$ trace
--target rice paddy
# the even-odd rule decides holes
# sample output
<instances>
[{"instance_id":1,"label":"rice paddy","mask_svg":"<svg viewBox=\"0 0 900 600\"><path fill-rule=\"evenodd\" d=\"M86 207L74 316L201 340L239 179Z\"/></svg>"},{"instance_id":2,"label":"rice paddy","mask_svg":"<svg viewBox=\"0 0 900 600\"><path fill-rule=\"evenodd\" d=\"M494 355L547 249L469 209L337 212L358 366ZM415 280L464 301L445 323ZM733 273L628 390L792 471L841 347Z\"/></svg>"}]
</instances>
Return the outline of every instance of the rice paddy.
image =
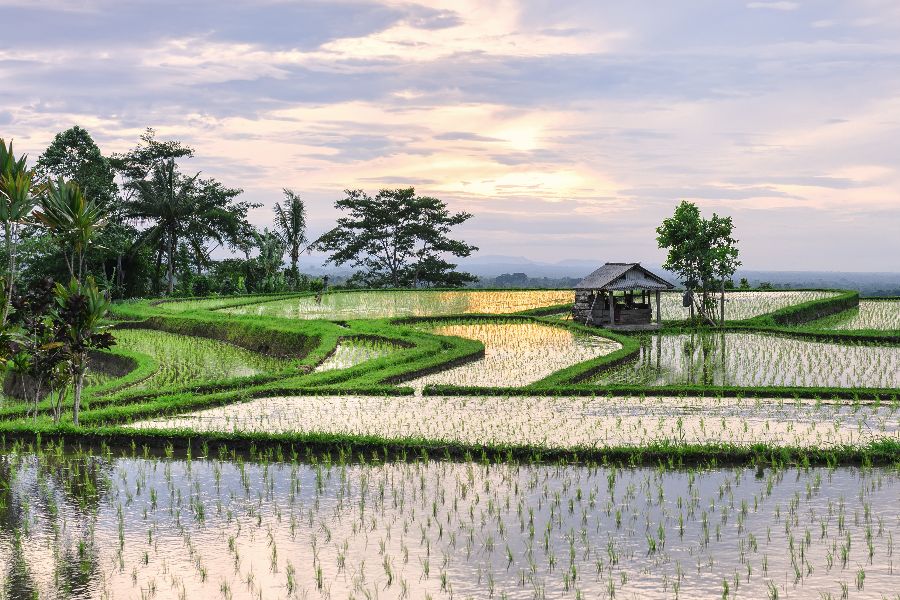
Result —
<instances>
[{"instance_id":1,"label":"rice paddy","mask_svg":"<svg viewBox=\"0 0 900 600\"><path fill-rule=\"evenodd\" d=\"M333 292L323 295L319 304L314 297L308 296L224 309L222 311L230 314L267 316L297 319L316 319L337 320L466 314L504 314L537 308L573 302L574 292L567 290L483 291L474 290L456 291L424 291L368 292Z\"/></svg>"},{"instance_id":2,"label":"rice paddy","mask_svg":"<svg viewBox=\"0 0 900 600\"><path fill-rule=\"evenodd\" d=\"M266 356L229 344L215 340L146 329L120 329L115 332L117 347L151 356L158 364L158 369L149 378L134 384L133 389L214 381L254 375L261 373L286 369L291 364L291 360Z\"/></svg>"},{"instance_id":3,"label":"rice paddy","mask_svg":"<svg viewBox=\"0 0 900 600\"><path fill-rule=\"evenodd\" d=\"M752 467L665 469L585 465L499 464L430 461L374 463L266 459L254 461L225 455L188 458L47 453L38 455L13 451L0 459L2 595L7 598L54 597L61 588L71 597L116 598L647 598L892 598L896 590L895 541L900 535L900 474L891 468L774 468Z\"/></svg>"},{"instance_id":4,"label":"rice paddy","mask_svg":"<svg viewBox=\"0 0 900 600\"><path fill-rule=\"evenodd\" d=\"M385 340L357 339L346 339L339 342L334 352L315 368L314 372L319 372L349 368L373 359L389 355L397 350L397 346Z\"/></svg>"},{"instance_id":5,"label":"rice paddy","mask_svg":"<svg viewBox=\"0 0 900 600\"><path fill-rule=\"evenodd\" d=\"M881 330L900 330L900 300L861 300L857 309L849 310L816 322L812 325L825 329L844 330L860 330L864 329Z\"/></svg>"},{"instance_id":6,"label":"rice paddy","mask_svg":"<svg viewBox=\"0 0 900 600\"><path fill-rule=\"evenodd\" d=\"M293 297L298 294L270 295L253 295L188 299L168 301L161 302L155 305L157 308L167 312L173 312L177 313L195 310L216 310L248 304L264 302Z\"/></svg>"},{"instance_id":7,"label":"rice paddy","mask_svg":"<svg viewBox=\"0 0 900 600\"><path fill-rule=\"evenodd\" d=\"M417 388L430 384L442 384L464 386L520 386L530 384L568 366L607 354L622 347L619 343L600 336L577 335L566 329L534 323L506 323L500 324L475 322L450 324L426 329L432 333L478 340L484 344L485 351L482 359L415 379L407 384Z\"/></svg>"},{"instance_id":8,"label":"rice paddy","mask_svg":"<svg viewBox=\"0 0 900 600\"><path fill-rule=\"evenodd\" d=\"M805 400L763 399L644 397L438 397L323 396L319 397L274 397L135 423L133 427L141 429L176 429L207 432L280 433L322 433L400 439L417 439L494 446L529 446L555 450L667 444L726 444L744 446L761 443L785 447L814 447L859 446L886 439L900 440L900 402L850 404Z\"/></svg>"},{"instance_id":9,"label":"rice paddy","mask_svg":"<svg viewBox=\"0 0 900 600\"><path fill-rule=\"evenodd\" d=\"M900 345L862 330L845 342L827 329L896 330L896 301L862 302L860 308L794 329L749 323L740 331L687 330L664 324L659 333L625 336L573 324L563 306L546 318L502 315L572 302L571 291L423 291L327 293L318 304L313 296L216 298L123 305L122 318L151 318L196 332L207 321L216 335L264 350L298 347L294 359L275 358L215 340L146 329L116 329L117 349L153 357L159 368L120 396L92 397L78 427L65 414L58 426L45 408L26 418L21 403L0 406L0 600L27 598L509 599L837 598L899 598L894 546L900 527ZM739 321L837 292L729 292L726 316ZM664 294L664 319L684 319L681 296ZM112 374L90 373L88 385L113 382ZM439 316L439 320L390 322L389 317ZM215 392L201 392L194 384L213 381ZM728 389L684 390L685 385Z\"/></svg>"},{"instance_id":10,"label":"rice paddy","mask_svg":"<svg viewBox=\"0 0 900 600\"><path fill-rule=\"evenodd\" d=\"M769 313L793 305L835 296L838 292L824 291L727 291L725 295L725 312L727 320L743 320ZM678 292L661 293L661 311L663 320L679 320L686 319L689 315L689 309L682 306L682 294Z\"/></svg>"},{"instance_id":11,"label":"rice paddy","mask_svg":"<svg viewBox=\"0 0 900 600\"><path fill-rule=\"evenodd\" d=\"M900 388L900 347L818 341L766 334L734 332L714 333L655 335L644 338L639 355L636 359L617 368L600 374L594 381L601 384L637 384L653 386L676 385L739 386L860 387Z\"/></svg>"}]
</instances>

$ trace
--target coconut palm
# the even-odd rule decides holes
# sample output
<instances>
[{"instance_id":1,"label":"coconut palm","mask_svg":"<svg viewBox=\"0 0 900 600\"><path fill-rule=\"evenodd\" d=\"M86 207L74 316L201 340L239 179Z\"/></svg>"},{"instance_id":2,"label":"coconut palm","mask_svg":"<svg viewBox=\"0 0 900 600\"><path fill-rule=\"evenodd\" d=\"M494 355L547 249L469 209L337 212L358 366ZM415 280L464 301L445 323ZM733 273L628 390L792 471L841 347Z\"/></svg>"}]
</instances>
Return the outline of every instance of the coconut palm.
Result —
<instances>
[{"instance_id":1,"label":"coconut palm","mask_svg":"<svg viewBox=\"0 0 900 600\"><path fill-rule=\"evenodd\" d=\"M125 205L125 217L151 224L137 239L134 245L149 244L158 247L158 257L166 256L167 266L168 294L173 294L174 288L176 251L181 243L187 243L202 261L206 254L204 247L208 239L234 247L239 246L248 234L247 209L257 206L243 202L231 202L242 190L227 188L215 180L199 180L199 173L189 178L180 174L174 160L167 160L155 166L148 179L136 181L132 184L135 192Z\"/></svg>"},{"instance_id":2,"label":"coconut palm","mask_svg":"<svg viewBox=\"0 0 900 600\"><path fill-rule=\"evenodd\" d=\"M305 204L296 193L286 187L283 191L287 200L285 207L278 203L275 204L275 224L276 230L290 252L292 285L296 287L299 277L298 264L301 247L306 241L306 217Z\"/></svg>"}]
</instances>

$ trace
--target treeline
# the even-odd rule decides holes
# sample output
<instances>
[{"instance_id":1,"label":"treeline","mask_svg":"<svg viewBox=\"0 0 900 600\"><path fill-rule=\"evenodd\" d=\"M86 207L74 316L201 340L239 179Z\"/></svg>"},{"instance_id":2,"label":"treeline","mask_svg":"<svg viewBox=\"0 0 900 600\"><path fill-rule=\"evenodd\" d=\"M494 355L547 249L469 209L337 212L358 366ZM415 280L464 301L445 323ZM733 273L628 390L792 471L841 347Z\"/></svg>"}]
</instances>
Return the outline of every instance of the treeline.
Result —
<instances>
[{"instance_id":1,"label":"treeline","mask_svg":"<svg viewBox=\"0 0 900 600\"><path fill-rule=\"evenodd\" d=\"M306 206L299 193L286 188L274 208L271 225L258 229L247 220L249 212L262 206L242 199L242 190L189 169L195 150L179 140L159 140L152 129L147 129L129 151L105 155L85 129L75 126L58 134L31 166L26 157L18 157L32 181L35 196L43 195L52 181L72 186L103 216L103 226L97 228L84 255L83 276L93 278L109 298L258 293L319 289L323 281L302 273L302 256L314 250L327 252L327 264L351 266L356 272L345 285L376 287L462 286L476 280L471 274L456 272L456 265L445 260L449 256L467 256L477 248L450 237L450 229L472 217L466 213L451 213L441 200L416 195L413 188L381 190L372 197L362 190L347 190L334 206L344 213L333 229L313 240L307 239ZM15 276L23 287L44 280L67 281L72 274L51 235L30 213L11 216L10 222L16 224L0 254L3 264L11 264L10 244L15 247ZM224 250L231 258L213 259Z\"/></svg>"}]
</instances>

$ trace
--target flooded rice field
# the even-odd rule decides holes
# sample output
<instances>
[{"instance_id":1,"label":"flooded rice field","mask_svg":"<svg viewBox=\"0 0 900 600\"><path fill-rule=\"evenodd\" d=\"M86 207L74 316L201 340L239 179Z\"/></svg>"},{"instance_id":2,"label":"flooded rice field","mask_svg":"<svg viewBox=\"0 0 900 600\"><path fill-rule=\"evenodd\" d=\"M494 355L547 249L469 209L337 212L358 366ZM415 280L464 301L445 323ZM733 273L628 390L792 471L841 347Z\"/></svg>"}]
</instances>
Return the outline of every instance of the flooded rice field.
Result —
<instances>
[{"instance_id":1,"label":"flooded rice field","mask_svg":"<svg viewBox=\"0 0 900 600\"><path fill-rule=\"evenodd\" d=\"M824 291L794 291L780 290L778 291L727 291L725 296L726 300L725 308L727 320L742 320L768 313L793 305L834 296L838 292ZM689 317L689 309L682 306L682 292L669 292L661 294L661 311L663 320L681 320Z\"/></svg>"},{"instance_id":2,"label":"flooded rice field","mask_svg":"<svg viewBox=\"0 0 900 600\"><path fill-rule=\"evenodd\" d=\"M442 325L423 329L435 334L461 337L481 341L485 347L484 358L419 378L404 384L419 388L429 384L441 384L463 386L485 386L512 387L530 384L568 366L610 353L621 348L619 343L599 336L577 335L563 328L533 323L512 323L500 324L477 322Z\"/></svg>"},{"instance_id":3,"label":"flooded rice field","mask_svg":"<svg viewBox=\"0 0 900 600\"><path fill-rule=\"evenodd\" d=\"M574 292L567 290L482 291L476 290L454 291L437 291L417 290L413 291L380 291L326 293L318 303L315 297L310 296L265 302L260 304L221 309L226 313L302 319L324 319L331 320L462 314L506 314L541 307L574 302Z\"/></svg>"},{"instance_id":4,"label":"flooded rice field","mask_svg":"<svg viewBox=\"0 0 900 600\"><path fill-rule=\"evenodd\" d=\"M262 355L234 345L210 339L146 329L120 329L115 331L116 347L149 355L157 362L158 368L150 377L134 385L131 389L211 381L253 375L269 371L279 371L291 365L291 360Z\"/></svg>"},{"instance_id":5,"label":"flooded rice field","mask_svg":"<svg viewBox=\"0 0 900 600\"><path fill-rule=\"evenodd\" d=\"M707 468L676 469L422 461L366 464L300 460L255 462L237 457L164 458L43 452L39 455L14 452L0 457L0 595L5 598L495 598L499 599L570 598L894 598L900 577L894 547L900 533L900 474L891 468Z\"/></svg>"},{"instance_id":6,"label":"flooded rice field","mask_svg":"<svg viewBox=\"0 0 900 600\"><path fill-rule=\"evenodd\" d=\"M767 334L726 332L700 334L656 335L644 337L638 359L601 374L594 379L599 384L634 384L655 386L674 385L743 386L861 387L900 388L900 346L886 346L825 342Z\"/></svg>"},{"instance_id":7,"label":"flooded rice field","mask_svg":"<svg viewBox=\"0 0 900 600\"><path fill-rule=\"evenodd\" d=\"M775 446L818 447L861 445L884 439L900 440L900 402L878 403L742 398L604 397L437 397L319 396L315 397L275 397L138 422L132 427L154 429L183 429L198 432L325 433L417 439L501 446L524 445L556 449L568 449L667 444L720 444L747 445L761 443Z\"/></svg>"},{"instance_id":8,"label":"flooded rice field","mask_svg":"<svg viewBox=\"0 0 900 600\"><path fill-rule=\"evenodd\" d=\"M370 360L388 355L397 350L398 346L387 341L364 339L348 339L339 341L334 351L313 370L317 372L344 369L349 368Z\"/></svg>"},{"instance_id":9,"label":"flooded rice field","mask_svg":"<svg viewBox=\"0 0 900 600\"><path fill-rule=\"evenodd\" d=\"M900 330L900 300L861 300L857 309L847 311L821 321L821 327L830 329L843 330L858 330L863 329L886 330Z\"/></svg>"}]
</instances>

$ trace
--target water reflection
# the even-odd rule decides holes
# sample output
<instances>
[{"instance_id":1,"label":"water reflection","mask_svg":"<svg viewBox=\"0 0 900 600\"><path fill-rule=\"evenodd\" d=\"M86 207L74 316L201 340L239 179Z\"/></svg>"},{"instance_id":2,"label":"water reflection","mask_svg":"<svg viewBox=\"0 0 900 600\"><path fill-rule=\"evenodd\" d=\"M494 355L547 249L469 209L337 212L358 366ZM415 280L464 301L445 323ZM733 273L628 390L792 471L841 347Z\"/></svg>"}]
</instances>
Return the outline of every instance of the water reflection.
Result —
<instances>
[{"instance_id":1,"label":"water reflection","mask_svg":"<svg viewBox=\"0 0 900 600\"><path fill-rule=\"evenodd\" d=\"M824 342L765 334L709 331L672 335L642 336L639 353L636 359L610 371L599 374L594 381L605 384L736 386L871 387L900 388L900 347Z\"/></svg>"},{"instance_id":2,"label":"water reflection","mask_svg":"<svg viewBox=\"0 0 900 600\"><path fill-rule=\"evenodd\" d=\"M0 459L2 597L122 597L489 598L601 598L816 597L854 591L854 596L879 597L896 588L892 546L900 530L900 478L894 469L819 468L776 470L769 468L672 469L436 462L338 464L331 461L295 462L134 457L9 454Z\"/></svg>"}]
</instances>

